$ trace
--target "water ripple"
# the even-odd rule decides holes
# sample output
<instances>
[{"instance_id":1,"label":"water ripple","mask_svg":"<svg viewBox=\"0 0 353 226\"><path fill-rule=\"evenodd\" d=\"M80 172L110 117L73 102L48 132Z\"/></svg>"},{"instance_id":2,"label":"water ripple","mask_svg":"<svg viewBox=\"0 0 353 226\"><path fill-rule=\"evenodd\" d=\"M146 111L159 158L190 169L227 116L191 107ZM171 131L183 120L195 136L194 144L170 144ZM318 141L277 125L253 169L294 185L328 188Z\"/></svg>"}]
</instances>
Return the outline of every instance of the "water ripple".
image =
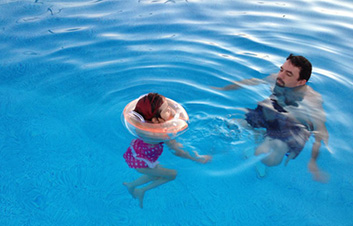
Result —
<instances>
[{"instance_id":1,"label":"water ripple","mask_svg":"<svg viewBox=\"0 0 353 226\"><path fill-rule=\"evenodd\" d=\"M5 223L20 225L32 224L27 219L34 219L37 224L78 225L132 225L161 219L159 223L198 224L197 223L227 225L230 215L234 224L260 224L264 222L285 224L310 223L313 216L332 222L346 222L351 201L349 183L340 183L349 179L341 170L349 171L352 162L351 133L343 133L352 129L352 108L348 98L353 91L351 38L353 34L353 6L350 1L229 1L173 0L108 1L100 0L51 2L36 0L32 1L7 1L0 3L0 79L0 139L0 170L0 214ZM244 159L244 150L253 151L256 145L251 133L238 122L244 118L244 108L255 108L257 102L270 95L269 87L265 85L226 92L215 90L213 86L222 87L234 81L253 77L260 78L276 72L290 52L307 56L313 63L313 75L309 84L322 93L330 137L330 148L323 149L319 162L322 167L333 172L334 181L324 187L313 183L307 174L306 158L311 154L305 149L296 163L271 171L268 179L257 180L253 166L259 159ZM121 185L122 180L131 180L137 176L127 168L121 156L133 136L127 133L120 120L122 110L128 102L148 92L158 92L177 101L185 107L190 117L190 129L180 138L188 149L199 150L201 154L213 154L213 162L205 167L188 162L184 164L165 156L163 162L178 169L181 178L145 198L149 207L142 211ZM299 191L304 199L283 198L274 203L283 210L279 215L268 208L276 197L297 197ZM304 206L297 217L283 203ZM332 214L320 205L312 206L306 200L316 203L334 203ZM178 207L176 212L167 211L166 198ZM334 196L337 187L346 192L341 196ZM167 194L186 194L177 198L168 195ZM183 213L187 221L176 217Z\"/></svg>"}]
</instances>

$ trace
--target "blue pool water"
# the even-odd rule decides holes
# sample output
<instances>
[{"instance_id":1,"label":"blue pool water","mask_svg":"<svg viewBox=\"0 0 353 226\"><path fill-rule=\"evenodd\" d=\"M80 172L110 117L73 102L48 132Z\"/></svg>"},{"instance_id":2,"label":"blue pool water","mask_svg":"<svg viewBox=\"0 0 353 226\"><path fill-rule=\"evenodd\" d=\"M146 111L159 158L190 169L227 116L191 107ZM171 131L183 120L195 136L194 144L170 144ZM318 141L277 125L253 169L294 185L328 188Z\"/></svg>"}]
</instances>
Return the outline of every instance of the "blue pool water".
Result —
<instances>
[{"instance_id":1,"label":"blue pool water","mask_svg":"<svg viewBox=\"0 0 353 226\"><path fill-rule=\"evenodd\" d=\"M351 97L353 88L352 70L353 5L350 0L330 1L235 1L179 0L89 1L1 0L0 6L0 225L328 225L352 225L353 188L352 113ZM298 158L288 164L269 168L266 178L257 178L254 163L259 160L254 157L244 158L244 152L250 152L257 146L252 133L238 125L230 124L234 119L243 117L242 107L254 108L257 102L270 95L269 86L263 85L241 90L225 92L213 90L210 86L224 86L235 80L254 77L261 78L276 72L290 53L306 56L313 64L313 75L309 84L323 96L330 138L328 147L322 147L318 165L329 177L327 184L313 181L307 168L312 142L311 138ZM140 175L127 167L122 156L133 137L124 127L121 121L121 113L127 103L147 92L158 92L181 103L190 114L190 129L178 139L187 150L197 150L202 154L213 155L213 162L203 165L177 158L166 150L159 160L164 166L179 171L176 180L146 193L144 209L139 209L137 200L131 198L121 183L135 179Z\"/></svg>"}]
</instances>

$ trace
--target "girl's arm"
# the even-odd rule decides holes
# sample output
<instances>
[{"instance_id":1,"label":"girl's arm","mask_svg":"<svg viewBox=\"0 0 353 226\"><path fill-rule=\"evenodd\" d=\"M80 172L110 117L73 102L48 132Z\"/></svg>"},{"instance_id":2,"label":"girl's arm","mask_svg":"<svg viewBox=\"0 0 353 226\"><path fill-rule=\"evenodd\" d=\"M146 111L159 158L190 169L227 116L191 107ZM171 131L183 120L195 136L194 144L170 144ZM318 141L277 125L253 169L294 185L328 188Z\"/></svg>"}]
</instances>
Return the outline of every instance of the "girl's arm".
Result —
<instances>
[{"instance_id":1,"label":"girl's arm","mask_svg":"<svg viewBox=\"0 0 353 226\"><path fill-rule=\"evenodd\" d=\"M190 155L191 154L183 150L182 149L182 144L174 140L169 140L171 141L167 141L166 143L169 148L170 149L174 151L173 154L180 157L201 163L204 163L202 164L209 162L212 158L211 156L207 155L199 155L197 151L193 151L195 155L195 157Z\"/></svg>"}]
</instances>

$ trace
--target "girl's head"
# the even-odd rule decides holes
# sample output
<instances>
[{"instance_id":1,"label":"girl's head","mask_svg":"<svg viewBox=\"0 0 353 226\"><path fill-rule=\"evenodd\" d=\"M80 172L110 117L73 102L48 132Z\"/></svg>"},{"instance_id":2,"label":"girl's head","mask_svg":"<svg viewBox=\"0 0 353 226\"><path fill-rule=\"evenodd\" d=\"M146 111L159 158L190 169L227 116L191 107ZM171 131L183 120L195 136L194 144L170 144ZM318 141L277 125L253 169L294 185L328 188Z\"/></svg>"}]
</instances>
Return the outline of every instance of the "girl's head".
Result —
<instances>
[{"instance_id":1,"label":"girl's head","mask_svg":"<svg viewBox=\"0 0 353 226\"><path fill-rule=\"evenodd\" d=\"M155 123L161 123L170 119L172 115L172 114L169 107L165 97L157 93L150 93L146 95L139 99L135 107L134 111L140 114L145 120L145 121Z\"/></svg>"}]
</instances>

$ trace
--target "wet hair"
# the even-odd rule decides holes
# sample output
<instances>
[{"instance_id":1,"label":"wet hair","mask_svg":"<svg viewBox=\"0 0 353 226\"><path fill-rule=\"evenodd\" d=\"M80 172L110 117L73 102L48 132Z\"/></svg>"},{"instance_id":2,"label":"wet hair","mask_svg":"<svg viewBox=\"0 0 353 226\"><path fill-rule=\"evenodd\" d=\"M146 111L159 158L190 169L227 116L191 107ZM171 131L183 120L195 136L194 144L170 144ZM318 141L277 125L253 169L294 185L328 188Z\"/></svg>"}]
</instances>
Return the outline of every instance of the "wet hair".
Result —
<instances>
[{"instance_id":1,"label":"wet hair","mask_svg":"<svg viewBox=\"0 0 353 226\"><path fill-rule=\"evenodd\" d=\"M300 68L299 79L297 80L301 80L305 79L307 81L309 80L312 72L312 65L305 57L301 56L296 56L292 54L290 54L287 58L286 60L289 60L293 66Z\"/></svg>"},{"instance_id":2,"label":"wet hair","mask_svg":"<svg viewBox=\"0 0 353 226\"><path fill-rule=\"evenodd\" d=\"M164 101L164 96L161 95L157 93L148 93L148 94L140 98L137 103L135 107L134 111L141 115L145 120L149 122L155 117L160 118L160 108Z\"/></svg>"}]
</instances>

